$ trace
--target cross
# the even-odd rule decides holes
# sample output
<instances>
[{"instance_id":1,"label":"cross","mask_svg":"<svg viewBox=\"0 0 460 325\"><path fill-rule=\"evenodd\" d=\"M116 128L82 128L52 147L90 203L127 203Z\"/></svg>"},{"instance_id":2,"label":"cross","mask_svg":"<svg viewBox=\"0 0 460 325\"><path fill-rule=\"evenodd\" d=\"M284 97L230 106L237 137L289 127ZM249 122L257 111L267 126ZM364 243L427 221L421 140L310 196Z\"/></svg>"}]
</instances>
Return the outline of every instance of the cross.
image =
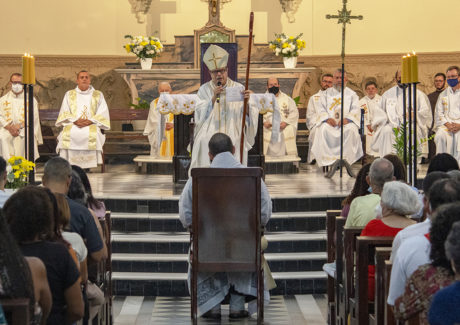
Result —
<instances>
[{"instance_id":1,"label":"cross","mask_svg":"<svg viewBox=\"0 0 460 325\"><path fill-rule=\"evenodd\" d=\"M6 101L5 100L4 106L7 107L11 104L10 102Z\"/></svg>"},{"instance_id":2,"label":"cross","mask_svg":"<svg viewBox=\"0 0 460 325\"><path fill-rule=\"evenodd\" d=\"M338 19L338 24L342 24L342 53L341 51L342 62L344 61L345 55L345 42L346 28L346 24L351 24L351 19L355 19L362 20L363 16L362 15L356 16L352 16L351 14L351 10L347 10L347 0L341 0L343 1L343 5L342 10L338 10L338 15L326 15L326 19Z\"/></svg>"},{"instance_id":3,"label":"cross","mask_svg":"<svg viewBox=\"0 0 460 325\"><path fill-rule=\"evenodd\" d=\"M230 0L201 0L204 2L208 2L209 19L206 25L206 26L211 25L215 25L222 26L222 22L220 20L220 12L223 4L232 1Z\"/></svg>"},{"instance_id":4,"label":"cross","mask_svg":"<svg viewBox=\"0 0 460 325\"><path fill-rule=\"evenodd\" d=\"M216 58L215 53L213 53L213 58L212 58L207 61L214 61L214 63L217 70L217 61L218 59L222 59L222 57L217 57Z\"/></svg>"}]
</instances>

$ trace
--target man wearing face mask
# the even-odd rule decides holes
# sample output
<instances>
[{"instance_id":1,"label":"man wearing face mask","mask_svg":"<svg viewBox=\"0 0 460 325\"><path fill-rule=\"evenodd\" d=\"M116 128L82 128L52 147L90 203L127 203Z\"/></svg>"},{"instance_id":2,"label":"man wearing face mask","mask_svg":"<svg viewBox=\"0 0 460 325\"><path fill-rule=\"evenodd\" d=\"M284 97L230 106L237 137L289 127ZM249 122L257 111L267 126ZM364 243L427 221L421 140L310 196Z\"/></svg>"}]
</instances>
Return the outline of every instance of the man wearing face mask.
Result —
<instances>
[{"instance_id":1,"label":"man wearing face mask","mask_svg":"<svg viewBox=\"0 0 460 325\"><path fill-rule=\"evenodd\" d=\"M435 114L435 126L436 134L434 139L436 146L436 153L448 153L455 157L459 162L460 158L460 132L458 132L460 128L460 84L459 67L455 66L451 66L447 70L446 74L449 87L440 94L436 105Z\"/></svg>"},{"instance_id":2,"label":"man wearing face mask","mask_svg":"<svg viewBox=\"0 0 460 325\"><path fill-rule=\"evenodd\" d=\"M286 94L280 91L278 79L274 77L270 77L267 81L267 91L275 95L280 111L281 122L280 123L280 137L278 142L271 142L273 113L267 112L264 116L264 154L270 156L278 157L287 155L297 157L296 135L299 113L296 105L293 99Z\"/></svg>"},{"instance_id":3,"label":"man wearing face mask","mask_svg":"<svg viewBox=\"0 0 460 325\"><path fill-rule=\"evenodd\" d=\"M151 102L147 122L143 134L148 136L149 142L151 146L151 156L155 157L170 158L174 155L174 114L170 113L166 115L160 114L157 105L159 97ZM165 93L169 94L172 91L171 86L168 82L161 82L158 86L158 94Z\"/></svg>"},{"instance_id":4,"label":"man wearing face mask","mask_svg":"<svg viewBox=\"0 0 460 325\"><path fill-rule=\"evenodd\" d=\"M308 162L313 164L315 159L312 154L311 149L313 144L316 131L322 122L319 118L321 109L320 102L321 94L333 85L333 75L328 73L322 75L320 85L321 89L315 94L310 97L307 108L306 115L306 124L309 131L308 139L309 143Z\"/></svg>"},{"instance_id":5,"label":"man wearing face mask","mask_svg":"<svg viewBox=\"0 0 460 325\"><path fill-rule=\"evenodd\" d=\"M322 122L316 132L311 152L320 167L332 165L336 160L340 159L341 125L341 107L342 69L337 69L333 75L333 86L322 93L320 99L320 105L319 120ZM343 159L347 161L350 165L357 161L363 154L362 148L362 144L359 133L360 117L359 99L356 93L346 86L348 80L346 72L344 78L345 85L344 89L343 144Z\"/></svg>"},{"instance_id":6,"label":"man wearing face mask","mask_svg":"<svg viewBox=\"0 0 460 325\"><path fill-rule=\"evenodd\" d=\"M22 75L18 73L13 73L10 78L11 90L4 96L0 98L0 155L7 160L12 156L25 156L24 147L25 146L24 131L24 97L22 79ZM37 100L34 97L34 132L35 136L34 147L34 158L29 160L36 160L39 156L38 149L38 145L43 143L42 138L38 106Z\"/></svg>"},{"instance_id":7,"label":"man wearing face mask","mask_svg":"<svg viewBox=\"0 0 460 325\"><path fill-rule=\"evenodd\" d=\"M387 114L389 123L392 128L399 128L403 123L403 91L401 83L401 72L397 71L395 74L396 85L385 92L382 96L381 107ZM431 109L430 108L428 98L423 92L417 89L417 139L418 141L417 146L422 153L423 158L427 157L428 151L428 146L426 140L421 144L421 139L426 139L428 136L428 128L431 127L432 121ZM407 95L407 110L409 110L408 105L409 99ZM407 121L409 116L407 112Z\"/></svg>"}]
</instances>

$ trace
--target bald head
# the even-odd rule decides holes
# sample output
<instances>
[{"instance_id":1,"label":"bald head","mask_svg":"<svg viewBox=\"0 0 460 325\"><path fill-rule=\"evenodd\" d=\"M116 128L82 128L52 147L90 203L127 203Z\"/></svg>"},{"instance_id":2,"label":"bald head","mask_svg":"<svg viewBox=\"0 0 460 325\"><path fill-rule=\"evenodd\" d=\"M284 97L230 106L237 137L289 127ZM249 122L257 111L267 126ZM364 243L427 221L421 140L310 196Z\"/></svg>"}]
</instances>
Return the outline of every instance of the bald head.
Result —
<instances>
[{"instance_id":1,"label":"bald head","mask_svg":"<svg viewBox=\"0 0 460 325\"><path fill-rule=\"evenodd\" d=\"M172 90L171 86L169 82L163 82L165 81L161 82L160 82L158 86L158 92L161 93L165 92L170 93L172 92Z\"/></svg>"},{"instance_id":2,"label":"bald head","mask_svg":"<svg viewBox=\"0 0 460 325\"><path fill-rule=\"evenodd\" d=\"M333 86L337 88L342 86L342 69L336 69L333 74ZM344 76L344 84L345 86L348 81L347 73L345 71Z\"/></svg>"},{"instance_id":3,"label":"bald head","mask_svg":"<svg viewBox=\"0 0 460 325\"><path fill-rule=\"evenodd\" d=\"M267 91L274 94L276 96L280 95L279 94L279 83L277 78L275 77L269 77L267 80Z\"/></svg>"}]
</instances>

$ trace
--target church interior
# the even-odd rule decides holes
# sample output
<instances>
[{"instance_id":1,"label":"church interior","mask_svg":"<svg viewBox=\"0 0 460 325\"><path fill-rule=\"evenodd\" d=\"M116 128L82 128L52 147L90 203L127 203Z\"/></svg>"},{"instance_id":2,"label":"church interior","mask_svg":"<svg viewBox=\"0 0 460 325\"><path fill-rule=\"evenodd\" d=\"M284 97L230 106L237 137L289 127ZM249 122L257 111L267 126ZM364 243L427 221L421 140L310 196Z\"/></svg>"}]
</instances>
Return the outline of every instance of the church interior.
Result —
<instances>
[{"instance_id":1,"label":"church interior","mask_svg":"<svg viewBox=\"0 0 460 325\"><path fill-rule=\"evenodd\" d=\"M408 108L424 103L430 120L423 140L410 135L405 165L399 159L404 175L399 179L394 166L394 178L410 185L423 198L427 178L440 151L433 127L438 123L435 107L448 106L443 100L430 104L431 95L443 91L459 87L449 82L451 72L459 71L460 50L454 41L460 24L454 13L460 11L460 2L452 0L434 2L426 0L386 1L342 0L117 0L41 1L3 1L0 28L4 31L0 63L0 127L11 133L3 119L12 89L15 74L29 81L24 95L28 110L22 105L22 117L37 109L41 141L36 148L24 139L23 154L10 153L36 162L28 179L29 183L46 185L46 163L61 155L77 166L76 159L58 152L78 143L65 131L77 118L66 124L63 108L73 109L71 96L81 96L81 75L89 76L90 87L106 104L104 113L110 127L104 128L104 118L93 111L87 150L97 152L97 165L79 165L86 172L94 198L103 202L107 212L100 218L107 258L91 266L88 247L88 273L91 280L99 285L103 301L93 319L86 314L77 324L192 324L190 289L188 279L191 237L182 220L182 196L193 165L194 149L200 145L196 135L203 130L198 114L201 86L228 72L228 78L257 94L270 95L269 79L274 77L278 85L273 97L283 94L287 99L274 104L270 112L279 111L279 132L275 130L275 113L270 113L269 134L260 108L254 141L246 150L248 167L263 167L263 178L271 200L271 217L264 229L263 238L269 243L262 251L276 285L265 302L263 317L265 324L427 324L428 309L411 319L396 319L393 306L387 303L392 263L390 259L392 239L363 236L364 225L347 226L342 209L358 196L383 194L383 183L378 193L369 180L381 157L395 153L391 143L389 152L381 154L385 141L371 146L373 122L366 122L369 107L361 101L369 95L369 87L375 86L377 96L389 102L385 94L398 87L395 77L402 71L404 95L410 97ZM337 121L353 124L359 144L344 142L341 154L353 147L362 151L350 167L337 170L312 153L313 132L309 122L313 99L330 100L321 83L328 74L338 92ZM233 319L231 308L226 303L217 317L198 317L198 324L249 324L259 322L258 315ZM9 296L0 270L0 305L9 317L15 317L15 309L29 307L15 292ZM281 35L292 38L299 49L293 66L288 66L282 47L277 53L273 44ZM193 102L189 111L151 113L176 95ZM208 43L220 44L230 57L219 67L214 58L215 70L205 58ZM146 64L133 43L139 35L156 49ZM402 56L416 57L417 77L406 83ZM340 86L344 80L358 114L355 122L343 109L349 102ZM274 141L275 133L285 141L282 154L271 154L266 142ZM367 265L375 269L375 297L368 298ZM413 127L425 117L420 111L403 116ZM320 125L328 124L327 111L315 130L315 142L321 139ZM426 211L404 214L423 224ZM34 66L24 69L25 52L34 56ZM294 126L286 127L291 102L294 107ZM4 141L0 141L0 154L11 165ZM391 134L405 128L387 123ZM445 152L454 156L454 164L460 157L455 148ZM452 139L446 143L456 147L456 131L452 131ZM441 87L434 82L439 73L444 75ZM248 29L250 12L254 14L253 29ZM438 170L447 172L446 162L441 161ZM450 275L458 283L460 279L454 268ZM5 208L1 218L9 222L8 212ZM356 193L358 186L366 187L365 193ZM341 127L335 124L339 143ZM0 251L0 262L8 261ZM455 104L460 115L460 98ZM325 139L319 150L330 143Z\"/></svg>"}]
</instances>

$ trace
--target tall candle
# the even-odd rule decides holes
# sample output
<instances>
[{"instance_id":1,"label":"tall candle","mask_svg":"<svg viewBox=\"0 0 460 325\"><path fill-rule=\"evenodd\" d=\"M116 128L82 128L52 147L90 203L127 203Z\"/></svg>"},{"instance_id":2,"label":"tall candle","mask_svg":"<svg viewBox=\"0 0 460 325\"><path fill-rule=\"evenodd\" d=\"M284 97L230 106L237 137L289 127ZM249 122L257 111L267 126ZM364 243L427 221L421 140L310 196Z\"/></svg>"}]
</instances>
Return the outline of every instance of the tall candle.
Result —
<instances>
[{"instance_id":1,"label":"tall candle","mask_svg":"<svg viewBox=\"0 0 460 325\"><path fill-rule=\"evenodd\" d=\"M403 56L402 59L401 80L401 83L405 84L408 83L409 71L408 57L407 56Z\"/></svg>"},{"instance_id":2,"label":"tall candle","mask_svg":"<svg viewBox=\"0 0 460 325\"><path fill-rule=\"evenodd\" d=\"M29 84L35 85L35 60L34 56L30 55L29 60Z\"/></svg>"},{"instance_id":3,"label":"tall candle","mask_svg":"<svg viewBox=\"0 0 460 325\"><path fill-rule=\"evenodd\" d=\"M22 75L23 84L29 84L29 64L28 55L26 52L23 57L22 55Z\"/></svg>"},{"instance_id":4,"label":"tall candle","mask_svg":"<svg viewBox=\"0 0 460 325\"><path fill-rule=\"evenodd\" d=\"M414 51L412 55L411 54L410 67L410 76L411 74L410 81L412 83L417 83L418 81L418 57Z\"/></svg>"}]
</instances>

